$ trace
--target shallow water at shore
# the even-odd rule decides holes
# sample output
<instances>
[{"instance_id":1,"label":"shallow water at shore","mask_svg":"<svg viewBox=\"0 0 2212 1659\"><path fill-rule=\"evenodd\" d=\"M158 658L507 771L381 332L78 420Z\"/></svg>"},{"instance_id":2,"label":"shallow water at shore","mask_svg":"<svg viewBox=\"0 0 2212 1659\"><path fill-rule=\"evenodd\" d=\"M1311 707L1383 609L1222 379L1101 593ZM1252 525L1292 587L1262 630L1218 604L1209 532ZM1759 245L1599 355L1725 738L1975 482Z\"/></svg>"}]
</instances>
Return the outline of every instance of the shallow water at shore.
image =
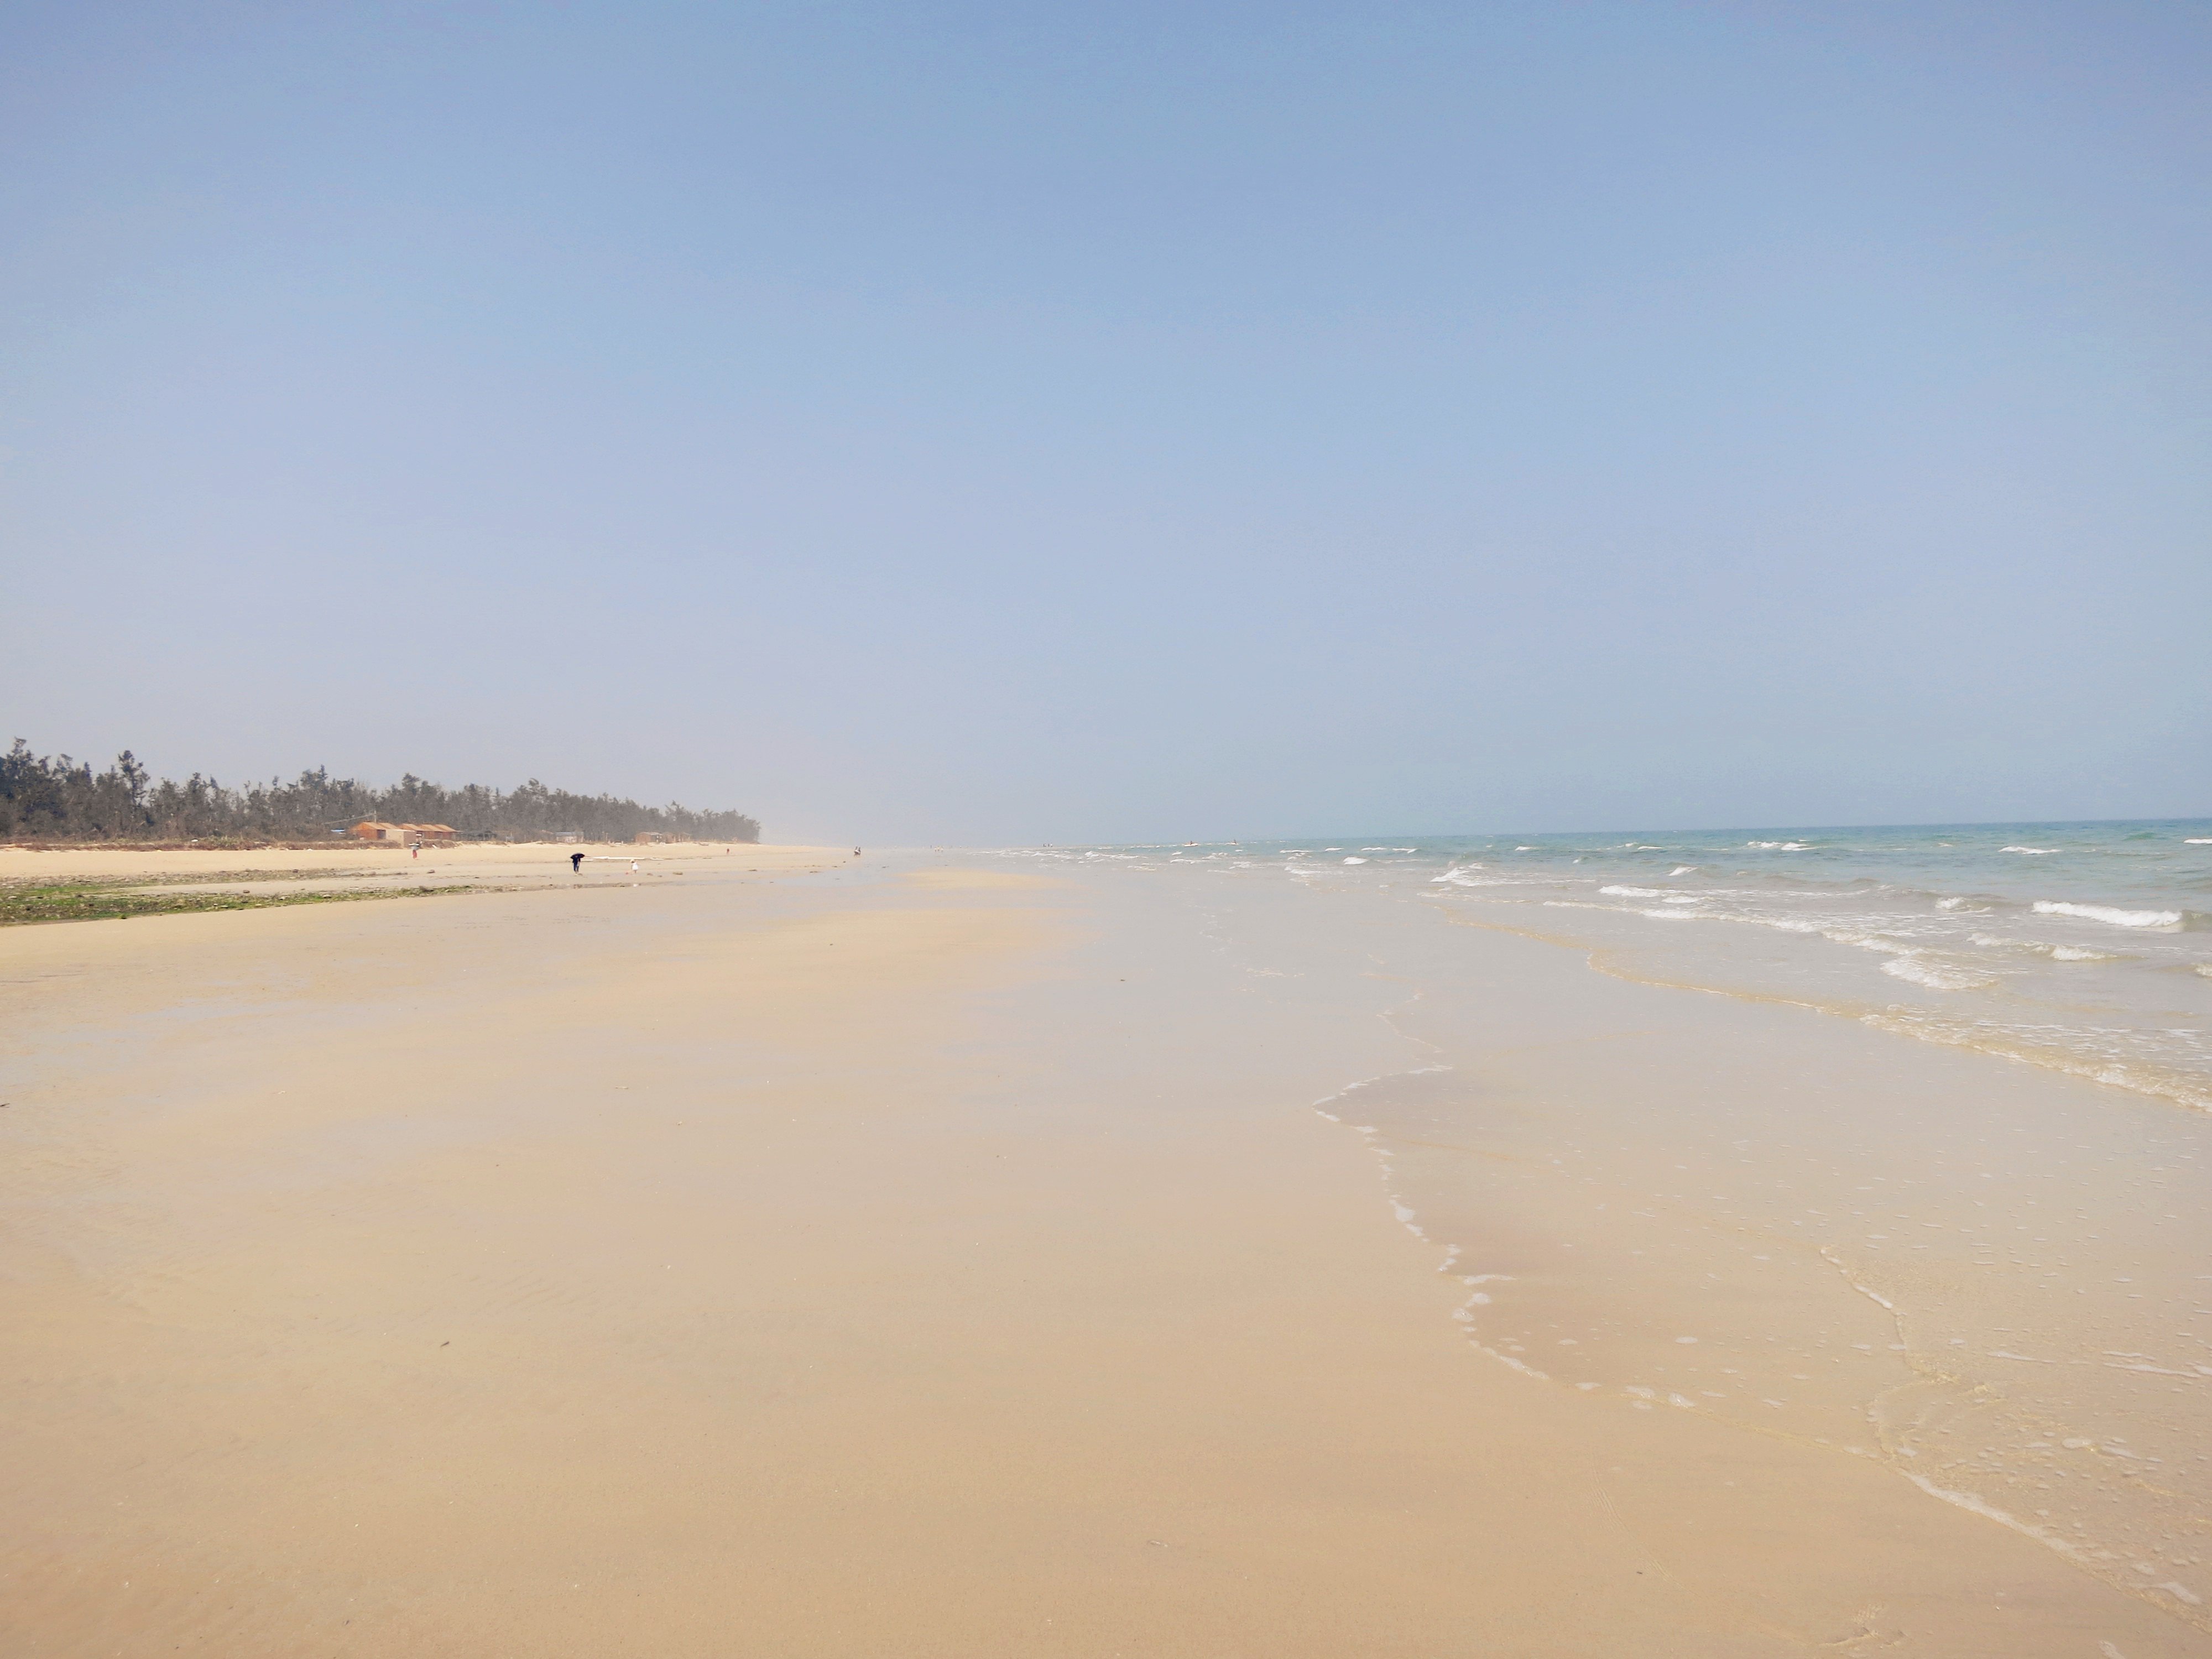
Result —
<instances>
[{"instance_id":1,"label":"shallow water at shore","mask_svg":"<svg viewBox=\"0 0 2212 1659\"><path fill-rule=\"evenodd\" d=\"M1593 950L1598 965L1623 976L1800 1004L1902 1035L2057 1070L2212 1112L2212 820L1743 830L1721 832L1353 841L1044 850L1026 855L1051 860L1186 866L1376 891L1416 883L1467 916Z\"/></svg>"},{"instance_id":2,"label":"shallow water at shore","mask_svg":"<svg viewBox=\"0 0 2212 1659\"><path fill-rule=\"evenodd\" d=\"M1181 885L1255 973L1298 977L1350 955L1403 993L1391 1024L1421 1050L1421 1062L1329 1092L1316 1105L1374 1149L1389 1201L1465 1291L1456 1316L1474 1346L1534 1388L1580 1397L1591 1411L1674 1414L1883 1468L1929 1497L2026 1536L2170 1616L2179 1632L2212 1633L2212 1088L2203 1048L2211 939L2193 906L2207 855L2194 826L2097 826L2098 834L1982 832L1978 848L1899 848L1897 836L1816 862L1809 833L1729 860L1710 843L1549 849L1518 866L1495 849L1356 842L1300 848L1052 850L1020 858L1079 861ZM1972 981L1885 972L1896 963L1984 963L2019 954ZM1630 880L1639 859L1672 872ZM2097 929L2126 941L2092 955Z\"/></svg>"}]
</instances>

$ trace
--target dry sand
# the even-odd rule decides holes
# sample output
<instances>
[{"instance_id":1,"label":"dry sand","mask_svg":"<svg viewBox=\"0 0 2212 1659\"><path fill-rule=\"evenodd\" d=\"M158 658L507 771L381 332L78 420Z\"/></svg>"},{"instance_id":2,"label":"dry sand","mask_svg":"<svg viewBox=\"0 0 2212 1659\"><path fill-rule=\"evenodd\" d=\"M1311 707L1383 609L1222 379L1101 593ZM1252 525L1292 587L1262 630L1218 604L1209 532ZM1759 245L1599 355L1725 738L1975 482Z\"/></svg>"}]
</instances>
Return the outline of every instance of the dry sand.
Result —
<instances>
[{"instance_id":1,"label":"dry sand","mask_svg":"<svg viewBox=\"0 0 2212 1659\"><path fill-rule=\"evenodd\" d=\"M131 848L0 846L0 881L57 882L173 876L204 884L216 877L237 875L241 887L259 879L319 878L343 885L349 876L423 881L434 876L462 883L532 883L579 875L599 880L626 872L632 861L656 875L704 867L702 860L713 860L715 872L781 875L812 872L850 860L854 849L736 843L462 843L415 848L335 838L329 847L142 850ZM580 872L571 870L570 854L585 854Z\"/></svg>"},{"instance_id":2,"label":"dry sand","mask_svg":"<svg viewBox=\"0 0 2212 1659\"><path fill-rule=\"evenodd\" d=\"M1465 1293L1385 1201L1368 1141L1308 1109L1316 1096L1409 1063L1395 989L1352 963L1271 978L1225 947L1204 913L1156 891L916 860L836 864L811 854L777 880L694 856L658 878L411 901L13 928L0 933L1 1326L0 1650L12 1655L1352 1655L2179 1654L2206 1651L2195 1632L2007 1528L1929 1498L1869 1462L1691 1414L1594 1409L1476 1352L1452 1321Z\"/></svg>"}]
</instances>

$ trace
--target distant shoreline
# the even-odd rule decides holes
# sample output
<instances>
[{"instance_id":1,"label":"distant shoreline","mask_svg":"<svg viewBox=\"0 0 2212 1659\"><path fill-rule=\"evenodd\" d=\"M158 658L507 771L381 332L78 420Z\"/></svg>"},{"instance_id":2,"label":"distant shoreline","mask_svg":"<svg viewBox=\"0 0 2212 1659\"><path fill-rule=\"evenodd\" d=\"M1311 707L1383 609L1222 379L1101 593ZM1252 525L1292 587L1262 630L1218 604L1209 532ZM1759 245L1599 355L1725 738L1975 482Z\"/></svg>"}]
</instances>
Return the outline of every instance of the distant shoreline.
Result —
<instances>
[{"instance_id":1,"label":"distant shoreline","mask_svg":"<svg viewBox=\"0 0 2212 1659\"><path fill-rule=\"evenodd\" d=\"M149 845L110 842L73 846L0 844L0 928L277 908L351 899L436 896L461 892L586 891L659 885L665 877L749 881L814 872L850 861L849 848L775 846L735 842L472 842L403 849L401 844L333 837L309 843Z\"/></svg>"},{"instance_id":2,"label":"distant shoreline","mask_svg":"<svg viewBox=\"0 0 2212 1659\"><path fill-rule=\"evenodd\" d=\"M406 772L396 784L381 789L315 767L288 782L277 778L233 787L196 771L182 782L155 775L127 748L101 773L66 754L40 756L19 736L0 757L0 836L10 841L55 839L95 844L262 837L318 844L322 835L341 836L364 823L433 826L465 838L568 836L627 841L643 832L733 843L759 841L760 822L738 811L696 811L673 801L657 807L603 793L587 795L545 785L535 777L510 790L474 782L452 789Z\"/></svg>"},{"instance_id":3,"label":"distant shoreline","mask_svg":"<svg viewBox=\"0 0 2212 1659\"><path fill-rule=\"evenodd\" d=\"M335 833L320 839L290 837L212 837L161 840L12 838L0 842L0 850L37 852L205 852L343 850L348 853L387 851L398 854L411 850L402 842L370 841ZM552 836L482 837L439 844L444 848L577 846L660 848L762 846L762 842L733 837L702 838L644 842L625 840L568 840Z\"/></svg>"}]
</instances>

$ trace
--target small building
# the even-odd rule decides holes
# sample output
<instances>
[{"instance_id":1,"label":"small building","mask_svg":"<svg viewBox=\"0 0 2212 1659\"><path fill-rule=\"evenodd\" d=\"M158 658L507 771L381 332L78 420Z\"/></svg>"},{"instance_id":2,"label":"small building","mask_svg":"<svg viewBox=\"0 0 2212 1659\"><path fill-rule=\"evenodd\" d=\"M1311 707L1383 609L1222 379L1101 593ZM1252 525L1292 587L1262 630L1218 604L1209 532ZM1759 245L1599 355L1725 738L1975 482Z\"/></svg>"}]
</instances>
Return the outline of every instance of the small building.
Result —
<instances>
[{"instance_id":1,"label":"small building","mask_svg":"<svg viewBox=\"0 0 2212 1659\"><path fill-rule=\"evenodd\" d=\"M457 839L456 833L450 825L434 823L394 823L378 821L364 821L354 826L349 835L365 841L409 846L450 844Z\"/></svg>"},{"instance_id":2,"label":"small building","mask_svg":"<svg viewBox=\"0 0 2212 1659\"><path fill-rule=\"evenodd\" d=\"M674 835L664 832L641 831L634 836L634 845L645 845L672 844L678 839Z\"/></svg>"},{"instance_id":3,"label":"small building","mask_svg":"<svg viewBox=\"0 0 2212 1659\"><path fill-rule=\"evenodd\" d=\"M580 832L574 830L552 831L548 838L552 842L558 843L580 843L583 838Z\"/></svg>"}]
</instances>

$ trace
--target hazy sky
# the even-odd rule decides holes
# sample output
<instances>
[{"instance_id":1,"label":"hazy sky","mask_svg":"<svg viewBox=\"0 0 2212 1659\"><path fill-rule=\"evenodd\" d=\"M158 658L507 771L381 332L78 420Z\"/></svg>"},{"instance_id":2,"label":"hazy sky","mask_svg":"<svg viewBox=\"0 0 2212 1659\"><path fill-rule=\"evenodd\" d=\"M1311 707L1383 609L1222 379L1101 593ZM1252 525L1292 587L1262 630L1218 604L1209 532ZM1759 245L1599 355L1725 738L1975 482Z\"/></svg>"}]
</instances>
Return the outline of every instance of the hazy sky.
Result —
<instances>
[{"instance_id":1,"label":"hazy sky","mask_svg":"<svg viewBox=\"0 0 2212 1659\"><path fill-rule=\"evenodd\" d=\"M128 744L158 770L547 781L755 811L772 838L971 842L2154 815L2212 811L2212 13L2202 4L16 4L0 29L0 735L101 759Z\"/></svg>"}]
</instances>

